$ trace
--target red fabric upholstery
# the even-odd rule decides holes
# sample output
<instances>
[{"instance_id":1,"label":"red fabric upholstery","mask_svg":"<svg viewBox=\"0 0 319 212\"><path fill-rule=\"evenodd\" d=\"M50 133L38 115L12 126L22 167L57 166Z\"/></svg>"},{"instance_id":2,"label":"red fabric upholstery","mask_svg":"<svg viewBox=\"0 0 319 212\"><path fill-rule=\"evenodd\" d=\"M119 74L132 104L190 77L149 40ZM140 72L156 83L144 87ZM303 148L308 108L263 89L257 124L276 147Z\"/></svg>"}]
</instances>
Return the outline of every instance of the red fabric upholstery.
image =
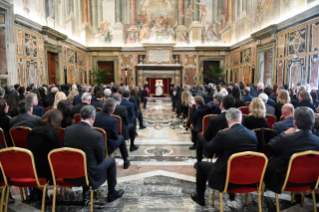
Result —
<instances>
[{"instance_id":1,"label":"red fabric upholstery","mask_svg":"<svg viewBox=\"0 0 319 212\"><path fill-rule=\"evenodd\" d=\"M28 147L27 136L30 131L29 129L23 129L15 128L10 130L10 134L11 136L15 147L18 147L28 149Z\"/></svg>"},{"instance_id":2,"label":"red fabric upholstery","mask_svg":"<svg viewBox=\"0 0 319 212\"><path fill-rule=\"evenodd\" d=\"M102 109L98 107L97 110L97 112L101 112L102 110Z\"/></svg>"},{"instance_id":3,"label":"red fabric upholstery","mask_svg":"<svg viewBox=\"0 0 319 212\"><path fill-rule=\"evenodd\" d=\"M237 108L242 112L242 114L248 115L249 113L249 107L245 106Z\"/></svg>"},{"instance_id":4,"label":"red fabric upholstery","mask_svg":"<svg viewBox=\"0 0 319 212\"><path fill-rule=\"evenodd\" d=\"M249 107L250 103L251 102L245 102L245 106Z\"/></svg>"},{"instance_id":5,"label":"red fabric upholstery","mask_svg":"<svg viewBox=\"0 0 319 212\"><path fill-rule=\"evenodd\" d=\"M81 117L80 114L76 114L74 117L75 123L79 123L81 121Z\"/></svg>"},{"instance_id":6,"label":"red fabric upholstery","mask_svg":"<svg viewBox=\"0 0 319 212\"><path fill-rule=\"evenodd\" d=\"M118 131L120 135L121 133L121 127L122 123L120 118L117 116L112 116L118 120Z\"/></svg>"},{"instance_id":7,"label":"red fabric upholstery","mask_svg":"<svg viewBox=\"0 0 319 212\"><path fill-rule=\"evenodd\" d=\"M51 110L53 108L51 107L46 107L45 110L47 112Z\"/></svg>"},{"instance_id":8,"label":"red fabric upholstery","mask_svg":"<svg viewBox=\"0 0 319 212\"><path fill-rule=\"evenodd\" d=\"M84 158L82 154L78 152L68 151L62 150L58 152L51 153L50 158L50 159L54 173L56 178L68 178L70 179L77 178L85 176L85 162L86 158Z\"/></svg>"},{"instance_id":9,"label":"red fabric upholstery","mask_svg":"<svg viewBox=\"0 0 319 212\"><path fill-rule=\"evenodd\" d=\"M64 142L63 138L65 130L66 129L61 128L57 128L59 129L56 129L56 131L60 138L61 146L64 147Z\"/></svg>"},{"instance_id":10,"label":"red fabric upholstery","mask_svg":"<svg viewBox=\"0 0 319 212\"><path fill-rule=\"evenodd\" d=\"M282 121L286 119L284 118L286 117L282 116L280 117L280 121Z\"/></svg>"},{"instance_id":11,"label":"red fabric upholstery","mask_svg":"<svg viewBox=\"0 0 319 212\"><path fill-rule=\"evenodd\" d=\"M205 116L203 119L202 133L203 132L204 132L208 125L209 118L212 116Z\"/></svg>"},{"instance_id":12,"label":"red fabric upholstery","mask_svg":"<svg viewBox=\"0 0 319 212\"><path fill-rule=\"evenodd\" d=\"M95 128L94 129L99 132L103 135L104 143L104 147L106 151L106 157L108 155L107 150L107 137L106 133L103 129Z\"/></svg>"},{"instance_id":13,"label":"red fabric upholstery","mask_svg":"<svg viewBox=\"0 0 319 212\"><path fill-rule=\"evenodd\" d=\"M10 178L9 184L10 183L12 185L19 187L36 187L38 186L35 178ZM45 185L47 181L46 182L46 178L39 178L39 181L41 185Z\"/></svg>"},{"instance_id":14,"label":"red fabric upholstery","mask_svg":"<svg viewBox=\"0 0 319 212\"><path fill-rule=\"evenodd\" d=\"M248 193L256 191L257 189L256 187L248 186L241 186L235 189L229 190L227 190L227 192L232 193Z\"/></svg>"},{"instance_id":15,"label":"red fabric upholstery","mask_svg":"<svg viewBox=\"0 0 319 212\"><path fill-rule=\"evenodd\" d=\"M0 183L0 187L1 187L5 186L5 182L3 181L1 182Z\"/></svg>"},{"instance_id":16,"label":"red fabric upholstery","mask_svg":"<svg viewBox=\"0 0 319 212\"><path fill-rule=\"evenodd\" d=\"M0 141L4 149L5 148L8 146L6 144L4 135L3 130L0 130Z\"/></svg>"},{"instance_id":17,"label":"red fabric upholstery","mask_svg":"<svg viewBox=\"0 0 319 212\"><path fill-rule=\"evenodd\" d=\"M264 158L260 156L251 155L249 156L239 156L235 158L231 161L229 175L229 183L237 184L242 185L255 184L259 184L262 174L264 166L266 162L265 158ZM233 190L235 194L236 193L244 193L256 191L255 187L244 186Z\"/></svg>"},{"instance_id":18,"label":"red fabric upholstery","mask_svg":"<svg viewBox=\"0 0 319 212\"><path fill-rule=\"evenodd\" d=\"M273 126L276 122L276 117L272 115L266 114L266 118L268 121L268 128L273 129Z\"/></svg>"}]
</instances>

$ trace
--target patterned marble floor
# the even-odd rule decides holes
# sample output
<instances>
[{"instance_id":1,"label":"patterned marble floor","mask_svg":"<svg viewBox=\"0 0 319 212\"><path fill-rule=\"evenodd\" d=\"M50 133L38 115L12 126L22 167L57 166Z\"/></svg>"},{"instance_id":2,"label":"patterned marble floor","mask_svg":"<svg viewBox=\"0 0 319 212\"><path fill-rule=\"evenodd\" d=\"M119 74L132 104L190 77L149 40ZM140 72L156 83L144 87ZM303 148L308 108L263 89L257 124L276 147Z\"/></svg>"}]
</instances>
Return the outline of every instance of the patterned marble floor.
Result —
<instances>
[{"instance_id":1,"label":"patterned marble floor","mask_svg":"<svg viewBox=\"0 0 319 212\"><path fill-rule=\"evenodd\" d=\"M118 182L117 189L124 189L125 193L122 198L110 204L106 203L102 208L95 207L94 211L110 211L119 212L123 211L142 212L173 211L180 212L219 211L219 201L216 201L215 206L211 206L211 194L209 188L206 193L207 206L203 207L196 205L190 198L190 193L194 191L195 185L195 171L193 167L195 160L195 152L188 149L191 144L190 135L182 129L180 120L176 119L171 110L170 98L151 98L148 103L148 108L143 112L145 123L148 127L143 130L138 130L139 135L136 140L136 144L140 146L138 150L130 153L131 167L127 170L123 170L123 161L120 157L120 153L116 150L115 155L117 163L117 176ZM223 196L224 211L240 212L249 211L257 211L257 195L253 193L249 195L247 206L243 207L244 195L237 195L235 201L229 201L227 195ZM281 210L287 212L309 212L313 211L312 201L306 198L304 207L290 204L290 194L285 193L279 196ZM13 195L17 202L9 205L9 211L39 211L40 202L31 202L29 201L21 202L20 195ZM275 211L274 193L266 191L263 203L263 211ZM89 207L69 206L58 206L56 211L89 211ZM81 199L81 189L77 188L68 193L70 200L74 200ZM101 197L98 201L102 202L105 198L107 185L105 183L100 190ZM51 205L48 201L46 211L51 211ZM17 194L15 187L10 191L14 190L13 194ZM51 188L48 193L53 193Z\"/></svg>"}]
</instances>

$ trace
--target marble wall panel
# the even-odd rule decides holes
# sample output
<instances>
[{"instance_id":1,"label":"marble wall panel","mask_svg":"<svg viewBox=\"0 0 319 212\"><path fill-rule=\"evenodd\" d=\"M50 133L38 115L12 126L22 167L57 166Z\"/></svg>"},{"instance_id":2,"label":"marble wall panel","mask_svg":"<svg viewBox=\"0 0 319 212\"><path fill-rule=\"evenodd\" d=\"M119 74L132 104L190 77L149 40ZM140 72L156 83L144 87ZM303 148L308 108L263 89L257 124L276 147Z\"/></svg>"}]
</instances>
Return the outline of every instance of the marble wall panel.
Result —
<instances>
[{"instance_id":1,"label":"marble wall panel","mask_svg":"<svg viewBox=\"0 0 319 212\"><path fill-rule=\"evenodd\" d=\"M306 53L307 49L307 27L303 27L303 28L297 30L293 32L289 32L288 35L288 55L292 55L297 54Z\"/></svg>"},{"instance_id":2,"label":"marble wall panel","mask_svg":"<svg viewBox=\"0 0 319 212\"><path fill-rule=\"evenodd\" d=\"M316 23L311 24L310 29L310 37L309 48L310 52L317 51L319 51L319 22L314 22Z\"/></svg>"},{"instance_id":3,"label":"marble wall panel","mask_svg":"<svg viewBox=\"0 0 319 212\"><path fill-rule=\"evenodd\" d=\"M40 84L45 84L46 82L46 76L45 69L45 65L43 61L41 61L37 64L39 64L39 74Z\"/></svg>"},{"instance_id":4,"label":"marble wall panel","mask_svg":"<svg viewBox=\"0 0 319 212\"><path fill-rule=\"evenodd\" d=\"M310 88L315 88L317 89L319 85L318 84L319 61L319 55L310 55L309 58L309 79Z\"/></svg>"},{"instance_id":5,"label":"marble wall panel","mask_svg":"<svg viewBox=\"0 0 319 212\"><path fill-rule=\"evenodd\" d=\"M68 71L68 75L67 79L69 84L74 84L75 83L75 79L74 66L68 66L67 73Z\"/></svg>"},{"instance_id":6,"label":"marble wall panel","mask_svg":"<svg viewBox=\"0 0 319 212\"><path fill-rule=\"evenodd\" d=\"M285 39L286 41L286 34L282 34L284 35L278 36L277 41L277 58L285 57L285 51L286 47L285 49L286 44Z\"/></svg>"},{"instance_id":7,"label":"marble wall panel","mask_svg":"<svg viewBox=\"0 0 319 212\"><path fill-rule=\"evenodd\" d=\"M24 46L25 44L25 55L29 57L36 58L37 58L38 54L37 43L37 37L28 33L25 33Z\"/></svg>"},{"instance_id":8,"label":"marble wall panel","mask_svg":"<svg viewBox=\"0 0 319 212\"><path fill-rule=\"evenodd\" d=\"M25 84L25 74L24 63L24 59L20 58L16 59L19 61L17 61L18 67L17 71L18 73L18 83L21 85L19 86L24 86Z\"/></svg>"},{"instance_id":9,"label":"marble wall panel","mask_svg":"<svg viewBox=\"0 0 319 212\"><path fill-rule=\"evenodd\" d=\"M240 64L240 51L236 51L238 52L234 52L233 55L233 65L235 66Z\"/></svg>"},{"instance_id":10,"label":"marble wall panel","mask_svg":"<svg viewBox=\"0 0 319 212\"><path fill-rule=\"evenodd\" d=\"M0 75L6 75L8 74L7 61L6 43L5 31L5 27L0 27Z\"/></svg>"},{"instance_id":11,"label":"marble wall panel","mask_svg":"<svg viewBox=\"0 0 319 212\"><path fill-rule=\"evenodd\" d=\"M243 55L243 62L246 63L250 63L251 61L251 48L248 48L244 50Z\"/></svg>"},{"instance_id":12,"label":"marble wall panel","mask_svg":"<svg viewBox=\"0 0 319 212\"><path fill-rule=\"evenodd\" d=\"M15 39L16 43L17 51L16 50L17 54L18 55L22 56L24 51L23 48L23 35L21 30L17 29L16 30L16 41Z\"/></svg>"},{"instance_id":13,"label":"marble wall panel","mask_svg":"<svg viewBox=\"0 0 319 212\"><path fill-rule=\"evenodd\" d=\"M190 85L192 86L196 84L196 79L195 77L197 76L196 69L192 68L186 68L184 72L184 84L186 85Z\"/></svg>"},{"instance_id":14,"label":"marble wall panel","mask_svg":"<svg viewBox=\"0 0 319 212\"><path fill-rule=\"evenodd\" d=\"M133 80L133 71L134 70L130 69L127 71L127 78L126 76L125 73L124 69L121 69L121 83L123 83L125 85L133 85L135 84ZM127 80L126 82L126 77L127 79Z\"/></svg>"},{"instance_id":15,"label":"marble wall panel","mask_svg":"<svg viewBox=\"0 0 319 212\"><path fill-rule=\"evenodd\" d=\"M42 38L40 36L38 39L39 54L39 59L44 59L44 43Z\"/></svg>"},{"instance_id":16,"label":"marble wall panel","mask_svg":"<svg viewBox=\"0 0 319 212\"><path fill-rule=\"evenodd\" d=\"M285 64L285 60L278 60L277 63L277 85L279 86L283 86L284 80Z\"/></svg>"},{"instance_id":17,"label":"marble wall panel","mask_svg":"<svg viewBox=\"0 0 319 212\"><path fill-rule=\"evenodd\" d=\"M197 55L185 55L185 66L197 66Z\"/></svg>"},{"instance_id":18,"label":"marble wall panel","mask_svg":"<svg viewBox=\"0 0 319 212\"><path fill-rule=\"evenodd\" d=\"M73 49L69 49L68 47L67 52L67 56L69 65L70 64L75 64L75 57L74 50Z\"/></svg>"}]
</instances>

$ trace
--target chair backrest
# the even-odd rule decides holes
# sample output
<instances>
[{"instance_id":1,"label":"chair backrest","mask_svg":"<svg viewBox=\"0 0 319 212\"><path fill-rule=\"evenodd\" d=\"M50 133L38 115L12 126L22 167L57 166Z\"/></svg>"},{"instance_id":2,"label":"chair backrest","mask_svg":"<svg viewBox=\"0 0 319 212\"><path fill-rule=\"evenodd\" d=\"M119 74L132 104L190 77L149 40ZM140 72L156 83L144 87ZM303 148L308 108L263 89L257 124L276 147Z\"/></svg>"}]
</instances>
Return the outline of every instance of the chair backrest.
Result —
<instances>
[{"instance_id":1,"label":"chair backrest","mask_svg":"<svg viewBox=\"0 0 319 212\"><path fill-rule=\"evenodd\" d=\"M285 119L285 117L283 115L280 117L280 121L286 120Z\"/></svg>"},{"instance_id":2,"label":"chair backrest","mask_svg":"<svg viewBox=\"0 0 319 212\"><path fill-rule=\"evenodd\" d=\"M272 129L274 124L275 124L277 120L276 116L270 114L266 114L266 118L268 121L268 128Z\"/></svg>"},{"instance_id":3,"label":"chair backrest","mask_svg":"<svg viewBox=\"0 0 319 212\"><path fill-rule=\"evenodd\" d=\"M241 114L245 114L248 115L249 113L249 107L245 106L240 107L238 109L243 113Z\"/></svg>"},{"instance_id":4,"label":"chair backrest","mask_svg":"<svg viewBox=\"0 0 319 212\"><path fill-rule=\"evenodd\" d=\"M213 116L218 116L215 114L207 114L209 115L205 115L202 120L202 133L204 133L206 128L207 128L208 124L209 118Z\"/></svg>"},{"instance_id":5,"label":"chair backrest","mask_svg":"<svg viewBox=\"0 0 319 212\"><path fill-rule=\"evenodd\" d=\"M64 142L63 138L64 136L65 128L56 128L56 131L60 138L61 146L64 147Z\"/></svg>"},{"instance_id":6,"label":"chair backrest","mask_svg":"<svg viewBox=\"0 0 319 212\"><path fill-rule=\"evenodd\" d=\"M262 185L263 179L264 174L267 166L268 160L264 154L250 151L245 151L247 152L236 153L231 156L228 161L227 174L225 188L225 193L228 188L228 183L238 184L240 185L257 184ZM259 186L259 193L260 191L262 186Z\"/></svg>"},{"instance_id":7,"label":"chair backrest","mask_svg":"<svg viewBox=\"0 0 319 212\"><path fill-rule=\"evenodd\" d=\"M50 106L48 107L46 107L45 110L47 112L53 108Z\"/></svg>"},{"instance_id":8,"label":"chair backrest","mask_svg":"<svg viewBox=\"0 0 319 212\"><path fill-rule=\"evenodd\" d=\"M99 132L103 135L104 143L105 150L106 154L106 158L108 156L107 141L107 135L104 129L96 127L93 127L93 129Z\"/></svg>"},{"instance_id":9,"label":"chair backrest","mask_svg":"<svg viewBox=\"0 0 319 212\"><path fill-rule=\"evenodd\" d=\"M79 113L75 114L74 117L75 123L79 123L81 120L81 114Z\"/></svg>"},{"instance_id":10,"label":"chair backrest","mask_svg":"<svg viewBox=\"0 0 319 212\"><path fill-rule=\"evenodd\" d=\"M102 108L98 107L97 108L97 112L101 112L102 110Z\"/></svg>"},{"instance_id":11,"label":"chair backrest","mask_svg":"<svg viewBox=\"0 0 319 212\"><path fill-rule=\"evenodd\" d=\"M19 126L14 127L10 128L9 132L13 143L14 147L18 147L28 149L28 145L27 138L28 133L31 131L31 128Z\"/></svg>"},{"instance_id":12,"label":"chair backrest","mask_svg":"<svg viewBox=\"0 0 319 212\"><path fill-rule=\"evenodd\" d=\"M50 152L48 156L48 158L51 169L54 185L56 185L56 178L63 178L72 179L76 178L85 177L86 185L88 186L89 184L87 172L87 166L86 157L85 153L81 150L73 148L69 148L65 147L63 148L55 149Z\"/></svg>"},{"instance_id":13,"label":"chair backrest","mask_svg":"<svg viewBox=\"0 0 319 212\"><path fill-rule=\"evenodd\" d=\"M122 121L120 116L112 114L112 117L116 118L118 121L118 131L121 136L122 134Z\"/></svg>"},{"instance_id":14,"label":"chair backrest","mask_svg":"<svg viewBox=\"0 0 319 212\"><path fill-rule=\"evenodd\" d=\"M284 184L283 183L282 191L285 190L288 181L289 182L299 184L304 184L313 182L317 182L316 185L315 190L318 186L319 170L318 163L319 165L319 152L315 151L303 151L305 152L296 153L291 156L287 171L287 172ZM298 186L301 190L302 191L310 190L311 189L311 185L307 186ZM292 186L296 189L297 186Z\"/></svg>"},{"instance_id":15,"label":"chair backrest","mask_svg":"<svg viewBox=\"0 0 319 212\"><path fill-rule=\"evenodd\" d=\"M2 170L5 177L4 178L7 185L7 178L35 178L38 185L39 186L41 186L36 171L34 159L33 155L31 151L27 149L16 147L8 147L10 148L1 149L0 152L0 161Z\"/></svg>"},{"instance_id":16,"label":"chair backrest","mask_svg":"<svg viewBox=\"0 0 319 212\"><path fill-rule=\"evenodd\" d=\"M246 101L248 102L245 102L245 106L249 107L249 106L251 102L250 101Z\"/></svg>"},{"instance_id":17,"label":"chair backrest","mask_svg":"<svg viewBox=\"0 0 319 212\"><path fill-rule=\"evenodd\" d=\"M6 148L7 146L7 145L4 132L3 131L1 127L0 129L0 141L2 145L3 148Z\"/></svg>"},{"instance_id":18,"label":"chair backrest","mask_svg":"<svg viewBox=\"0 0 319 212\"><path fill-rule=\"evenodd\" d=\"M267 157L270 155L268 151L265 146L270 140L276 136L276 132L272 129L266 128L259 128L257 129L253 129L254 133L255 132L258 142L258 152L264 153Z\"/></svg>"}]
</instances>

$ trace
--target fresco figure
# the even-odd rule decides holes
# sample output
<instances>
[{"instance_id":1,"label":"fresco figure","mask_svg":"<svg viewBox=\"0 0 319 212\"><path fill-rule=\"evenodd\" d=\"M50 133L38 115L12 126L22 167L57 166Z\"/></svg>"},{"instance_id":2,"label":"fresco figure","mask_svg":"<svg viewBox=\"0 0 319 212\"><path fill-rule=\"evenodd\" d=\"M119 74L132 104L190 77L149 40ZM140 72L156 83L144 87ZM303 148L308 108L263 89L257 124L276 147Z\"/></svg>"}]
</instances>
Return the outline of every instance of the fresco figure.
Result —
<instances>
[{"instance_id":1,"label":"fresco figure","mask_svg":"<svg viewBox=\"0 0 319 212\"><path fill-rule=\"evenodd\" d=\"M200 6L200 15L201 13L200 20L201 24L204 24L207 12L206 9L206 5L202 4L198 2L194 2Z\"/></svg>"}]
</instances>

